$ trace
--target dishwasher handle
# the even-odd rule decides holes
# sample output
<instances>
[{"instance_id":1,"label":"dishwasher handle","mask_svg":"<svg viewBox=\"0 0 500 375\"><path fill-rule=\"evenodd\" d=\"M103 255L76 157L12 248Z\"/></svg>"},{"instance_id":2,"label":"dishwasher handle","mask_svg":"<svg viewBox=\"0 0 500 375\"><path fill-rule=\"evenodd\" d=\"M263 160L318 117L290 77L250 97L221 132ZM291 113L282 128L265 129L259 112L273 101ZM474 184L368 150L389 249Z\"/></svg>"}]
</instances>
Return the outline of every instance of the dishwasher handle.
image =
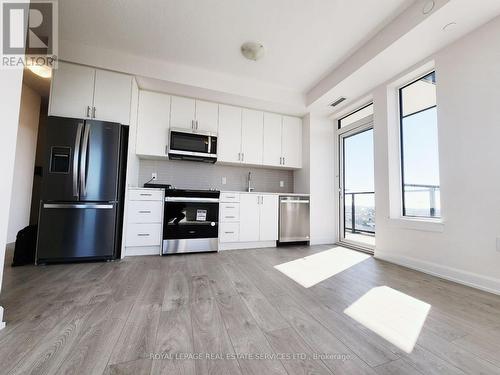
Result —
<instances>
[{"instance_id":1,"label":"dishwasher handle","mask_svg":"<svg viewBox=\"0 0 500 375\"><path fill-rule=\"evenodd\" d=\"M280 201L281 204L287 204L292 203L296 204L297 203L301 204L303 203L307 204L311 202L308 200L298 200L300 199L290 200L285 199Z\"/></svg>"}]
</instances>

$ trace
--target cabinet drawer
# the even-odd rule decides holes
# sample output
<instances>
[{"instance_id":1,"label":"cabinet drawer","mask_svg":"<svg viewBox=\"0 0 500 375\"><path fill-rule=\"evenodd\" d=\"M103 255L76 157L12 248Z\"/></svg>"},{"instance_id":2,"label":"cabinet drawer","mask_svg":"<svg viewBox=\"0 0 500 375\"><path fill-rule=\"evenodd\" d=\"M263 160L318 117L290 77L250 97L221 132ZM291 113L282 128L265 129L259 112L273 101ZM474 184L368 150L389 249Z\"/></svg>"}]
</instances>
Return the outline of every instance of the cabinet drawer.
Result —
<instances>
[{"instance_id":1,"label":"cabinet drawer","mask_svg":"<svg viewBox=\"0 0 500 375\"><path fill-rule=\"evenodd\" d=\"M223 202L230 202L228 203L235 202L239 202L240 200L240 194L236 193L224 193L224 192L220 194L220 201Z\"/></svg>"},{"instance_id":2,"label":"cabinet drawer","mask_svg":"<svg viewBox=\"0 0 500 375\"><path fill-rule=\"evenodd\" d=\"M158 246L161 244L162 224L158 223L159 224L129 224L127 227L126 242L126 246L130 247L137 246Z\"/></svg>"},{"instance_id":3,"label":"cabinet drawer","mask_svg":"<svg viewBox=\"0 0 500 375\"><path fill-rule=\"evenodd\" d=\"M239 240L239 223L221 223L219 228L219 236L220 242L238 242Z\"/></svg>"},{"instance_id":4,"label":"cabinet drawer","mask_svg":"<svg viewBox=\"0 0 500 375\"><path fill-rule=\"evenodd\" d=\"M163 203L160 201L129 201L128 212L128 223L161 223L162 219Z\"/></svg>"},{"instance_id":5,"label":"cabinet drawer","mask_svg":"<svg viewBox=\"0 0 500 375\"><path fill-rule=\"evenodd\" d=\"M129 200L150 201L163 201L163 191L159 190L134 189L130 190L129 191Z\"/></svg>"},{"instance_id":6,"label":"cabinet drawer","mask_svg":"<svg viewBox=\"0 0 500 375\"><path fill-rule=\"evenodd\" d=\"M220 221L223 222L238 222L239 220L239 203L221 203L221 216Z\"/></svg>"}]
</instances>

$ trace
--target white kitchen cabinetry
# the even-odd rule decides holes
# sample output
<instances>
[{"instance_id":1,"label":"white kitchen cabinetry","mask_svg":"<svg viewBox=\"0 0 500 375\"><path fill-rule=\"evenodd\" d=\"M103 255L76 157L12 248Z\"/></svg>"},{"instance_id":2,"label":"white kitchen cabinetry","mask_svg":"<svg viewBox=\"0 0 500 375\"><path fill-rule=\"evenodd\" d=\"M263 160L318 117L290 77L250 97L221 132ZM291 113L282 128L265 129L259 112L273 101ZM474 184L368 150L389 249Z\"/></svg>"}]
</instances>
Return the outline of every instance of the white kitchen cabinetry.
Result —
<instances>
[{"instance_id":1,"label":"white kitchen cabinetry","mask_svg":"<svg viewBox=\"0 0 500 375\"><path fill-rule=\"evenodd\" d=\"M300 118L288 116L283 116L282 133L282 165L286 167L295 168L302 168L302 122Z\"/></svg>"},{"instance_id":2,"label":"white kitchen cabinetry","mask_svg":"<svg viewBox=\"0 0 500 375\"><path fill-rule=\"evenodd\" d=\"M171 128L177 128L196 131L204 131L213 133L217 133L218 123L218 104L184 97L172 96L172 101L170 119Z\"/></svg>"},{"instance_id":3,"label":"white kitchen cabinetry","mask_svg":"<svg viewBox=\"0 0 500 375\"><path fill-rule=\"evenodd\" d=\"M239 163L241 160L241 132L242 110L243 108L225 105L219 105L219 112L218 140L217 145L218 161L232 163Z\"/></svg>"},{"instance_id":4,"label":"white kitchen cabinetry","mask_svg":"<svg viewBox=\"0 0 500 375\"><path fill-rule=\"evenodd\" d=\"M49 115L54 116L95 119L105 121L116 122L128 125L130 121L130 110L132 83L132 77L128 75L59 61L58 69L54 71L51 87L49 109Z\"/></svg>"},{"instance_id":5,"label":"white kitchen cabinetry","mask_svg":"<svg viewBox=\"0 0 500 375\"><path fill-rule=\"evenodd\" d=\"M147 91L140 91L139 96L136 148L136 153L140 155L166 157L169 138L170 96L165 94Z\"/></svg>"},{"instance_id":6,"label":"white kitchen cabinetry","mask_svg":"<svg viewBox=\"0 0 500 375\"><path fill-rule=\"evenodd\" d=\"M219 239L221 250L269 247L276 246L276 242L278 238L278 194L246 193L233 193L228 192L221 193Z\"/></svg>"},{"instance_id":7,"label":"white kitchen cabinetry","mask_svg":"<svg viewBox=\"0 0 500 375\"><path fill-rule=\"evenodd\" d=\"M242 109L241 134L241 151L242 155L241 160L243 164L258 165L262 165L263 161L263 119L264 115L263 112L247 109Z\"/></svg>"},{"instance_id":8,"label":"white kitchen cabinetry","mask_svg":"<svg viewBox=\"0 0 500 375\"><path fill-rule=\"evenodd\" d=\"M131 89L132 77L124 74L108 71L96 69L94 97L94 106L93 117L99 120L113 122L117 122L121 124L129 124L130 114Z\"/></svg>"},{"instance_id":9,"label":"white kitchen cabinetry","mask_svg":"<svg viewBox=\"0 0 500 375\"><path fill-rule=\"evenodd\" d=\"M171 128L176 128L194 130L195 110L195 100L190 98L180 97L176 96L172 96L171 101L170 124Z\"/></svg>"},{"instance_id":10,"label":"white kitchen cabinetry","mask_svg":"<svg viewBox=\"0 0 500 375\"><path fill-rule=\"evenodd\" d=\"M267 166L282 166L282 116L274 113L264 113L264 125L263 148L263 164Z\"/></svg>"},{"instance_id":11,"label":"white kitchen cabinetry","mask_svg":"<svg viewBox=\"0 0 500 375\"><path fill-rule=\"evenodd\" d=\"M125 256L140 255L159 255L161 251L163 228L164 196L163 190L157 189L131 188L128 193L127 214L124 222L126 226L125 233Z\"/></svg>"},{"instance_id":12,"label":"white kitchen cabinetry","mask_svg":"<svg viewBox=\"0 0 500 375\"><path fill-rule=\"evenodd\" d=\"M278 197L275 195L261 195L260 202L260 220L259 241L278 241Z\"/></svg>"},{"instance_id":13,"label":"white kitchen cabinetry","mask_svg":"<svg viewBox=\"0 0 500 375\"><path fill-rule=\"evenodd\" d=\"M54 116L82 118L90 118L93 101L94 90L95 70L94 68L62 62L58 62L58 69L53 71L54 73L51 85L49 111L49 115Z\"/></svg>"},{"instance_id":14,"label":"white kitchen cabinetry","mask_svg":"<svg viewBox=\"0 0 500 375\"><path fill-rule=\"evenodd\" d=\"M252 194L242 194L240 197L240 223L239 240L243 242L252 242L259 241L260 235L260 195Z\"/></svg>"},{"instance_id":15,"label":"white kitchen cabinetry","mask_svg":"<svg viewBox=\"0 0 500 375\"><path fill-rule=\"evenodd\" d=\"M196 126L196 130L204 131L212 133L217 133L218 128L219 106L217 103L210 102L198 100L196 100L195 107L196 107L195 116Z\"/></svg>"},{"instance_id":16,"label":"white kitchen cabinetry","mask_svg":"<svg viewBox=\"0 0 500 375\"><path fill-rule=\"evenodd\" d=\"M268 113L264 114L264 151L263 164L269 166L295 168L302 168L302 120L299 118Z\"/></svg>"},{"instance_id":17,"label":"white kitchen cabinetry","mask_svg":"<svg viewBox=\"0 0 500 375\"><path fill-rule=\"evenodd\" d=\"M263 149L263 112L242 108L224 105L219 105L218 151L218 161L230 163L254 165L262 165Z\"/></svg>"}]
</instances>

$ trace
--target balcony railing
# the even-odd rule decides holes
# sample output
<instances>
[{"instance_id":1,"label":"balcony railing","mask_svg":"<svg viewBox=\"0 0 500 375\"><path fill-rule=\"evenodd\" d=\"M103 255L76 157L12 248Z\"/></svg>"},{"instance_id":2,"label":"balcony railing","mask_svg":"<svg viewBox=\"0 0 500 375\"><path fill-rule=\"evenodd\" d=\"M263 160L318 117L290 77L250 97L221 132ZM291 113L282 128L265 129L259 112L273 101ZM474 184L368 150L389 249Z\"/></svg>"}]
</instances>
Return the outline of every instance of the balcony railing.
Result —
<instances>
[{"instance_id":1,"label":"balcony railing","mask_svg":"<svg viewBox=\"0 0 500 375\"><path fill-rule=\"evenodd\" d=\"M373 191L360 191L358 192L345 192L344 203L344 214L345 230L355 233L375 234L375 200ZM436 185L410 184L405 184L405 194L420 193L424 193L428 194L428 205L422 205L427 208L413 208L407 205L405 208L405 215L411 216L432 217L440 217L440 212L438 195L440 192L440 186ZM371 195L373 198L366 198ZM362 200L361 204L358 203Z\"/></svg>"},{"instance_id":2,"label":"balcony railing","mask_svg":"<svg viewBox=\"0 0 500 375\"><path fill-rule=\"evenodd\" d=\"M405 210L404 214L407 216L432 217L440 217L440 209L437 205L438 201L437 196L440 192L440 186L436 185L410 184L404 184L405 202ZM418 208L412 208L408 203L408 198L407 194L412 194L415 193L424 193L428 195L428 204L426 209Z\"/></svg>"},{"instance_id":3,"label":"balcony railing","mask_svg":"<svg viewBox=\"0 0 500 375\"><path fill-rule=\"evenodd\" d=\"M345 192L345 229L350 231L353 233L358 233L375 234L375 214L374 193L373 191L369 192L365 191L366 192ZM358 216L363 213L365 217L356 217L356 197L360 196L367 197L367 195L373 195L373 204L370 206L365 204L359 207ZM348 205L348 195L351 199L350 205ZM349 227L348 225L349 220L351 225ZM361 213L361 208L364 212Z\"/></svg>"}]
</instances>

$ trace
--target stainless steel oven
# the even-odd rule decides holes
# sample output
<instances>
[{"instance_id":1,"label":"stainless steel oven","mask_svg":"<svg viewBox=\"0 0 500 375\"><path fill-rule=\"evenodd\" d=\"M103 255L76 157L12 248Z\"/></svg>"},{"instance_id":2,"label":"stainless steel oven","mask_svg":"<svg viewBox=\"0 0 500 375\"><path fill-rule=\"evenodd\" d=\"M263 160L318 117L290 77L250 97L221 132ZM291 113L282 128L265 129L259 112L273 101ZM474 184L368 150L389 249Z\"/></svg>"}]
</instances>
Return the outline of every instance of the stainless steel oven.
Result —
<instances>
[{"instance_id":1,"label":"stainless steel oven","mask_svg":"<svg viewBox=\"0 0 500 375\"><path fill-rule=\"evenodd\" d=\"M215 163L217 160L217 137L215 134L206 132L198 131L194 132L186 129L177 129L173 128L170 132L169 152L168 153L170 159L181 160L200 161L210 163Z\"/></svg>"},{"instance_id":2,"label":"stainless steel oven","mask_svg":"<svg viewBox=\"0 0 500 375\"><path fill-rule=\"evenodd\" d=\"M218 251L218 233L219 201L220 191L213 191L166 189L165 194L163 238L163 247L162 251L163 255L179 253L197 252Z\"/></svg>"}]
</instances>

